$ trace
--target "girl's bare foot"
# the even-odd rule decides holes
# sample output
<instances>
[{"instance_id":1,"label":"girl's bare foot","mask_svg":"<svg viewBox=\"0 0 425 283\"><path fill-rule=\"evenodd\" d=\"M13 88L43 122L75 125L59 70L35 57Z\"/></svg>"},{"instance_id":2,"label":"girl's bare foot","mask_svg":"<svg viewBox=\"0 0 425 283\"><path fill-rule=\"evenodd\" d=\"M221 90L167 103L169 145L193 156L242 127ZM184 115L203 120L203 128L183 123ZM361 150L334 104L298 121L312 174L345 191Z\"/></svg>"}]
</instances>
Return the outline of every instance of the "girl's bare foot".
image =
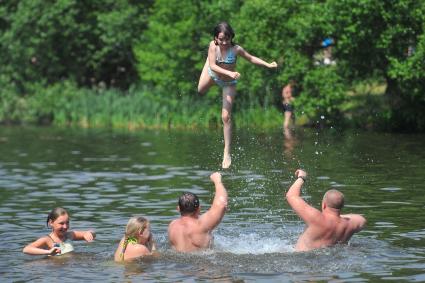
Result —
<instances>
[{"instance_id":1,"label":"girl's bare foot","mask_svg":"<svg viewBox=\"0 0 425 283\"><path fill-rule=\"evenodd\" d=\"M230 154L224 154L223 158L222 167L224 169L226 169L230 167L231 163L231 158Z\"/></svg>"}]
</instances>

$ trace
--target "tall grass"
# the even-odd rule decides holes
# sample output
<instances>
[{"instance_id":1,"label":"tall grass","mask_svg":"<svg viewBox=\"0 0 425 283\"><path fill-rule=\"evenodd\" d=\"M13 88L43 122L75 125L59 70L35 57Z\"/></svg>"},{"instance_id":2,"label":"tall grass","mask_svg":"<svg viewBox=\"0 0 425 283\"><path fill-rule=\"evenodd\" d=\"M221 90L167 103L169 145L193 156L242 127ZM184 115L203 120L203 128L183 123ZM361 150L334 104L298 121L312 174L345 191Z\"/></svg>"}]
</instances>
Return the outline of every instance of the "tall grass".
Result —
<instances>
[{"instance_id":1,"label":"tall grass","mask_svg":"<svg viewBox=\"0 0 425 283\"><path fill-rule=\"evenodd\" d=\"M16 96L17 91L14 85L0 77L0 82L5 81L4 87L0 91L0 120L4 123L45 123L61 126L72 126L88 128L124 128L128 129L155 128L184 128L188 129L201 128L218 128L222 127L221 114L221 96L218 88L214 88L205 96L200 96L193 94L182 94L178 98L173 90L155 90L145 87L133 87L126 91L102 88L81 88L71 81L65 81L48 86L44 83L32 84L27 94ZM345 96L344 104L339 105L339 109L343 114L342 121L332 121L343 127L353 127L375 129L384 129L390 118L387 98L385 94L385 84L378 80L355 82ZM283 116L272 101L265 101L255 97L245 100L237 96L234 104L232 120L235 126L239 128L261 129L270 128L276 129L282 127ZM309 125L309 119L300 108L296 108L297 125Z\"/></svg>"},{"instance_id":2,"label":"tall grass","mask_svg":"<svg viewBox=\"0 0 425 283\"><path fill-rule=\"evenodd\" d=\"M212 94L202 97L188 95L177 98L164 91L154 91L141 87L134 87L125 92L113 89L94 89L80 88L71 82L66 81L46 88L41 87L34 87L34 93L28 98L32 114L26 121L31 122L48 120L55 125L62 126L95 127L105 127L134 129L147 128L194 128L221 127L221 97ZM275 127L281 125L282 116L273 106L263 107L255 103L245 106L235 107L234 119L236 127Z\"/></svg>"}]
</instances>

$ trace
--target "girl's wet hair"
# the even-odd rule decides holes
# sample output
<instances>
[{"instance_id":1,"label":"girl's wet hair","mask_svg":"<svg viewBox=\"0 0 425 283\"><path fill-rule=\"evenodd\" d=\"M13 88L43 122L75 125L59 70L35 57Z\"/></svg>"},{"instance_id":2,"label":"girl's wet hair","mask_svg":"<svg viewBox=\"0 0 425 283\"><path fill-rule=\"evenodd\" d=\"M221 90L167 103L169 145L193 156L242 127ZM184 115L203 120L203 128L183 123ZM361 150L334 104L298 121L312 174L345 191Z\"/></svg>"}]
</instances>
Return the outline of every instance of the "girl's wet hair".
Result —
<instances>
[{"instance_id":1,"label":"girl's wet hair","mask_svg":"<svg viewBox=\"0 0 425 283\"><path fill-rule=\"evenodd\" d=\"M137 237L139 233L143 232L146 227L148 223L148 221L146 218L139 216L138 216L130 218L127 224L125 233L125 237Z\"/></svg>"},{"instance_id":2,"label":"girl's wet hair","mask_svg":"<svg viewBox=\"0 0 425 283\"><path fill-rule=\"evenodd\" d=\"M214 41L217 46L217 42L215 40L221 32L230 40L231 45L236 45L233 43L233 39L235 35L235 34L231 26L226 22L221 22L215 26L213 33L214 37Z\"/></svg>"},{"instance_id":3,"label":"girl's wet hair","mask_svg":"<svg viewBox=\"0 0 425 283\"><path fill-rule=\"evenodd\" d=\"M46 225L49 226L49 221L55 221L59 216L66 215L68 214L66 210L64 208L60 207L55 207L57 208L52 209L50 213L49 213L47 218Z\"/></svg>"},{"instance_id":4,"label":"girl's wet hair","mask_svg":"<svg viewBox=\"0 0 425 283\"><path fill-rule=\"evenodd\" d=\"M139 234L143 232L147 226L149 222L146 218L139 216L138 216L130 218L127 224L125 232L123 246L120 255L121 260L124 260L124 254L128 245L130 239L138 238L138 234Z\"/></svg>"},{"instance_id":5,"label":"girl's wet hair","mask_svg":"<svg viewBox=\"0 0 425 283\"><path fill-rule=\"evenodd\" d=\"M199 206L199 200L198 196L192 193L188 192L184 192L179 198L179 202L178 202L181 215L191 214L194 213Z\"/></svg>"}]
</instances>

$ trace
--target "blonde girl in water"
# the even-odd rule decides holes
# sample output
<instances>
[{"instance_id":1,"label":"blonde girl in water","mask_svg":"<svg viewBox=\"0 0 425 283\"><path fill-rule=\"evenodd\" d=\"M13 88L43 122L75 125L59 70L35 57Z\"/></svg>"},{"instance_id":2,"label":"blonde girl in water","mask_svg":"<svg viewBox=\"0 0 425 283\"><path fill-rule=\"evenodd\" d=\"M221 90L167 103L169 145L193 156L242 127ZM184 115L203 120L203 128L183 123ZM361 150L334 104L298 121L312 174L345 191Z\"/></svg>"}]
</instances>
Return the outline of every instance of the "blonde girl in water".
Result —
<instances>
[{"instance_id":1,"label":"blonde girl in water","mask_svg":"<svg viewBox=\"0 0 425 283\"><path fill-rule=\"evenodd\" d=\"M233 39L235 34L229 23L223 22L217 25L214 29L214 40L209 43L208 56L202 71L198 85L198 92L202 94L206 93L211 86L215 83L222 88L222 115L224 138L224 151L222 165L223 168L229 168L231 164L231 155L230 151L232 131L231 124L231 117L232 107L236 93L236 84L241 75L235 71L237 56L240 56L253 64L270 68L277 68L277 62L268 63L261 59L250 54L240 46L233 43Z\"/></svg>"},{"instance_id":2,"label":"blonde girl in water","mask_svg":"<svg viewBox=\"0 0 425 283\"><path fill-rule=\"evenodd\" d=\"M70 227L69 215L65 209L60 207L56 207L48 214L47 221L47 226L52 228L52 232L51 233L38 239L24 247L23 252L27 254L36 255L61 255L73 251L73 246L71 241L79 240L83 240L90 242L94 240L96 236L93 231L68 231Z\"/></svg>"},{"instance_id":3,"label":"blonde girl in water","mask_svg":"<svg viewBox=\"0 0 425 283\"><path fill-rule=\"evenodd\" d=\"M115 250L114 261L128 261L137 258L153 254L156 250L156 245L150 230L150 223L146 218L142 217L132 217L128 222L126 228L124 237L122 238L116 251Z\"/></svg>"}]
</instances>

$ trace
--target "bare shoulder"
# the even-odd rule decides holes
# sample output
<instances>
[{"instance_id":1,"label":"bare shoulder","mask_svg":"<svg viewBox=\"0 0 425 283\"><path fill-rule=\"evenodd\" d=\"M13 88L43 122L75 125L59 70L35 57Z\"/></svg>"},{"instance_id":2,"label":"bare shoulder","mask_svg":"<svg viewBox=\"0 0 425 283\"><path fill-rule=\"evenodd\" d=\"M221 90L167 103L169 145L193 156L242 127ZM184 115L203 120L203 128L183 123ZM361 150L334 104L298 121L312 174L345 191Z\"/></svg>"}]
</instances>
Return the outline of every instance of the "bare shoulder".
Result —
<instances>
[{"instance_id":1,"label":"bare shoulder","mask_svg":"<svg viewBox=\"0 0 425 283\"><path fill-rule=\"evenodd\" d=\"M214 49L215 51L216 46L217 46L214 41L211 41L209 44L209 49Z\"/></svg>"},{"instance_id":2,"label":"bare shoulder","mask_svg":"<svg viewBox=\"0 0 425 283\"><path fill-rule=\"evenodd\" d=\"M43 236L38 239L38 240L43 241L53 241L49 235L45 235Z\"/></svg>"},{"instance_id":3,"label":"bare shoulder","mask_svg":"<svg viewBox=\"0 0 425 283\"><path fill-rule=\"evenodd\" d=\"M145 245L137 244L133 246L133 251L138 254L145 255L150 254L150 252L148 248Z\"/></svg>"},{"instance_id":4,"label":"bare shoulder","mask_svg":"<svg viewBox=\"0 0 425 283\"><path fill-rule=\"evenodd\" d=\"M175 219L171 221L168 227L168 229L172 229L176 227L177 225L178 227L180 223L180 219Z\"/></svg>"},{"instance_id":5,"label":"bare shoulder","mask_svg":"<svg viewBox=\"0 0 425 283\"><path fill-rule=\"evenodd\" d=\"M181 223L181 219L176 219L172 221L171 221L168 227L168 231L169 237L173 237L176 233L180 233L177 231L179 231L183 228L180 228L184 225Z\"/></svg>"},{"instance_id":6,"label":"bare shoulder","mask_svg":"<svg viewBox=\"0 0 425 283\"><path fill-rule=\"evenodd\" d=\"M125 253L125 260L131 260L144 256L149 255L151 254L147 247L143 245L139 244L134 244L136 245L128 245L126 250ZM117 255L116 253L115 258L118 258L118 254Z\"/></svg>"},{"instance_id":7,"label":"bare shoulder","mask_svg":"<svg viewBox=\"0 0 425 283\"><path fill-rule=\"evenodd\" d=\"M33 242L27 245L27 246L38 247L49 247L53 246L53 240L48 236L46 235L39 238Z\"/></svg>"},{"instance_id":8,"label":"bare shoulder","mask_svg":"<svg viewBox=\"0 0 425 283\"><path fill-rule=\"evenodd\" d=\"M244 51L244 49L239 45L234 45L233 47L237 54L238 53L239 55L239 53Z\"/></svg>"},{"instance_id":9,"label":"bare shoulder","mask_svg":"<svg viewBox=\"0 0 425 283\"><path fill-rule=\"evenodd\" d=\"M345 214L340 216L342 217L349 220L353 222L363 222L367 220L361 215L359 214Z\"/></svg>"},{"instance_id":10,"label":"bare shoulder","mask_svg":"<svg viewBox=\"0 0 425 283\"><path fill-rule=\"evenodd\" d=\"M346 214L340 216L348 220L351 226L356 230L361 229L366 225L367 221L365 217L359 214Z\"/></svg>"},{"instance_id":11,"label":"bare shoulder","mask_svg":"<svg viewBox=\"0 0 425 283\"><path fill-rule=\"evenodd\" d=\"M48 245L49 243L53 244L53 240L47 235L41 237L37 240L35 241L39 243L39 244L43 244Z\"/></svg>"}]
</instances>

